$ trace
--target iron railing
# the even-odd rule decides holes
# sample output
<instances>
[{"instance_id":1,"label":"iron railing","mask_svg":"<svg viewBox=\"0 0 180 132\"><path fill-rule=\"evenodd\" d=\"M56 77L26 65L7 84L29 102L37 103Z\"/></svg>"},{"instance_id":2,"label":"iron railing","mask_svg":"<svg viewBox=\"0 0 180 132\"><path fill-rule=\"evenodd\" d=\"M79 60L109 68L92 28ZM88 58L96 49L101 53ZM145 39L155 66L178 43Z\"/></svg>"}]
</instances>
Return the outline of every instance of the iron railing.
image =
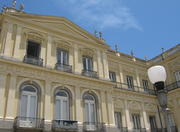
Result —
<instances>
[{"instance_id":1,"label":"iron railing","mask_svg":"<svg viewBox=\"0 0 180 132\"><path fill-rule=\"evenodd\" d=\"M167 90L168 91L174 90L175 89L180 88L180 81L177 81L173 83L168 85L165 87Z\"/></svg>"},{"instance_id":2,"label":"iron railing","mask_svg":"<svg viewBox=\"0 0 180 132\"><path fill-rule=\"evenodd\" d=\"M106 131L105 126L105 124L103 123L89 122L84 122L83 125L83 131L86 132L105 132Z\"/></svg>"},{"instance_id":3,"label":"iron railing","mask_svg":"<svg viewBox=\"0 0 180 132\"><path fill-rule=\"evenodd\" d=\"M132 131L128 131L131 132L146 132L146 128L133 128Z\"/></svg>"},{"instance_id":4,"label":"iron railing","mask_svg":"<svg viewBox=\"0 0 180 132\"><path fill-rule=\"evenodd\" d=\"M55 68L58 70L66 72L70 72L71 74L72 70L72 66L66 64L56 63Z\"/></svg>"},{"instance_id":5,"label":"iron railing","mask_svg":"<svg viewBox=\"0 0 180 132\"><path fill-rule=\"evenodd\" d=\"M77 121L65 120L53 120L52 123L52 130L55 131L74 131L72 132L78 131L78 126Z\"/></svg>"},{"instance_id":6,"label":"iron railing","mask_svg":"<svg viewBox=\"0 0 180 132\"><path fill-rule=\"evenodd\" d=\"M98 75L96 71L86 70L82 70L82 75L94 78L98 78Z\"/></svg>"},{"instance_id":7,"label":"iron railing","mask_svg":"<svg viewBox=\"0 0 180 132\"><path fill-rule=\"evenodd\" d=\"M134 86L134 85L130 87L129 88L128 84L122 83L116 83L116 86L115 84L114 88L118 88L119 89L131 91L136 92L148 94L152 95L156 95L156 91L152 89L140 87L138 86Z\"/></svg>"},{"instance_id":8,"label":"iron railing","mask_svg":"<svg viewBox=\"0 0 180 132\"><path fill-rule=\"evenodd\" d=\"M39 66L43 66L43 59L34 57L27 55L25 55L24 58L23 62L26 63Z\"/></svg>"},{"instance_id":9,"label":"iron railing","mask_svg":"<svg viewBox=\"0 0 180 132\"><path fill-rule=\"evenodd\" d=\"M14 123L14 127L15 129L22 128L27 128L38 129L42 130L44 127L44 119L39 118L27 117L16 117Z\"/></svg>"},{"instance_id":10,"label":"iron railing","mask_svg":"<svg viewBox=\"0 0 180 132\"><path fill-rule=\"evenodd\" d=\"M119 130L119 132L128 132L128 128L126 127L122 127L118 128Z\"/></svg>"}]
</instances>

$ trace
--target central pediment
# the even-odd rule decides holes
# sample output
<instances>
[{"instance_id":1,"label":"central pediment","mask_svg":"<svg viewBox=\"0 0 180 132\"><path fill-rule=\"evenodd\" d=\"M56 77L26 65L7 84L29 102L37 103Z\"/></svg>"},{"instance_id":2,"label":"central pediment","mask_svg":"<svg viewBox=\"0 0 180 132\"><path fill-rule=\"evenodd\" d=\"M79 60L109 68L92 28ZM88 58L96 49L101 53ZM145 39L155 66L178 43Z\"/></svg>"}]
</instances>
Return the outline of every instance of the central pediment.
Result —
<instances>
[{"instance_id":1,"label":"central pediment","mask_svg":"<svg viewBox=\"0 0 180 132\"><path fill-rule=\"evenodd\" d=\"M19 20L28 22L30 24L38 26L44 28L48 29L50 31L62 33L68 35L72 37L77 37L75 38L87 40L93 42L104 45L104 46L106 45L107 46L102 39L100 39L89 33L75 24L69 20L63 17L46 16L42 15L24 14L25 13L21 14L14 14L11 16L18 18Z\"/></svg>"}]
</instances>

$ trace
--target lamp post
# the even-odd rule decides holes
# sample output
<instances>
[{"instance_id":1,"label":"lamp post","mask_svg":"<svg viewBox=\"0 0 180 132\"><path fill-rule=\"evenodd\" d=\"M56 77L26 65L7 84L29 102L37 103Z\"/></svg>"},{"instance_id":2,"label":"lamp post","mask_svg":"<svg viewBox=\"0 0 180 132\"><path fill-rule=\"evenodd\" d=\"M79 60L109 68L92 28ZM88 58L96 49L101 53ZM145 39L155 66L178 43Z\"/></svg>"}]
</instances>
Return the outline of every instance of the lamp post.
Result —
<instances>
[{"instance_id":1,"label":"lamp post","mask_svg":"<svg viewBox=\"0 0 180 132\"><path fill-rule=\"evenodd\" d=\"M168 113L167 102L168 104L167 97L167 90L165 88L164 83L166 79L166 71L164 67L159 65L151 67L148 70L148 75L149 79L154 85L156 89L157 95L158 100L160 105L161 106L164 117L164 118L166 125L167 128L167 132L171 132L171 128L168 121Z\"/></svg>"}]
</instances>

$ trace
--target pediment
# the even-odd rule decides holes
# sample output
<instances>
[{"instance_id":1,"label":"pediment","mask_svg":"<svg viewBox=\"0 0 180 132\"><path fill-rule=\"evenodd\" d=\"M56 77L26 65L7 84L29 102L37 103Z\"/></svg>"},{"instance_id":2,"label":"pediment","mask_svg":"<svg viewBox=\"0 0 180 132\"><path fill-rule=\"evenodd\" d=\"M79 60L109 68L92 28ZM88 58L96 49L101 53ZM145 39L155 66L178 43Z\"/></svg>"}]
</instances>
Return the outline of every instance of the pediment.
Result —
<instances>
[{"instance_id":1,"label":"pediment","mask_svg":"<svg viewBox=\"0 0 180 132\"><path fill-rule=\"evenodd\" d=\"M72 22L65 18L61 17L45 16L41 15L23 14L20 14L14 15L13 16L17 17L23 21L25 21L34 25L40 26L40 27L48 29L51 31L53 31L63 33L67 35L81 39L83 39L87 40L101 44L104 44L104 42L96 37L89 33Z\"/></svg>"}]
</instances>

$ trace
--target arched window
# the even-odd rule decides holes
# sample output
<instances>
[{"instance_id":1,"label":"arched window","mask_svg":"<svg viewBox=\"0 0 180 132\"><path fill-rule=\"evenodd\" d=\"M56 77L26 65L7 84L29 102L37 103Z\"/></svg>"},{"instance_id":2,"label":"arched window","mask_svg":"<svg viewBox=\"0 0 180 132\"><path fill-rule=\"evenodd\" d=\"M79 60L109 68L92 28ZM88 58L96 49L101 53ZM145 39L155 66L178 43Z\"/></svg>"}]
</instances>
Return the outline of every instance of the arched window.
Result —
<instances>
[{"instance_id":1,"label":"arched window","mask_svg":"<svg viewBox=\"0 0 180 132\"><path fill-rule=\"evenodd\" d=\"M24 85L26 86L22 87L20 102L20 116L23 117L31 117L35 118L37 115L37 103L38 105L37 101L38 103L37 94L37 89L32 85Z\"/></svg>"},{"instance_id":2,"label":"arched window","mask_svg":"<svg viewBox=\"0 0 180 132\"><path fill-rule=\"evenodd\" d=\"M84 110L85 118L85 122L92 124L94 124L96 121L96 104L94 96L90 94L85 94L84 97Z\"/></svg>"},{"instance_id":3,"label":"arched window","mask_svg":"<svg viewBox=\"0 0 180 132\"><path fill-rule=\"evenodd\" d=\"M55 119L58 120L69 120L69 96L67 92L63 90L58 90L60 91L56 92L55 97Z\"/></svg>"}]
</instances>

